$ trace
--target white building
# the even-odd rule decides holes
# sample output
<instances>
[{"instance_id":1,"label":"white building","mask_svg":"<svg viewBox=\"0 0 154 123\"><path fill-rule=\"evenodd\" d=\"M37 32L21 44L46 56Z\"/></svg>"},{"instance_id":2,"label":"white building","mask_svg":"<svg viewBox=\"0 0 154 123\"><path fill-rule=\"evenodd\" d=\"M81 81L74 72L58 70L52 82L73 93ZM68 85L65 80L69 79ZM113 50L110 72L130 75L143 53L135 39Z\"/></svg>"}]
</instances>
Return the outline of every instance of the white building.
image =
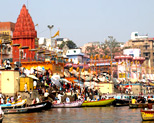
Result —
<instances>
[{"instance_id":1,"label":"white building","mask_svg":"<svg viewBox=\"0 0 154 123\"><path fill-rule=\"evenodd\" d=\"M131 40L136 40L143 39L141 40L146 39L148 38L147 34L146 36L142 36L137 33L139 32L132 32L131 35Z\"/></svg>"},{"instance_id":2,"label":"white building","mask_svg":"<svg viewBox=\"0 0 154 123\"><path fill-rule=\"evenodd\" d=\"M81 52L81 49L69 49L71 50L67 50L66 55L69 59L70 62L72 58L72 62L75 64L77 64L79 62L80 63L84 63L84 61L87 61L88 57L86 57L84 53Z\"/></svg>"},{"instance_id":3,"label":"white building","mask_svg":"<svg viewBox=\"0 0 154 123\"><path fill-rule=\"evenodd\" d=\"M124 56L125 55L136 57L141 57L141 50L139 49L124 49L123 52Z\"/></svg>"},{"instance_id":4,"label":"white building","mask_svg":"<svg viewBox=\"0 0 154 123\"><path fill-rule=\"evenodd\" d=\"M67 38L56 38L56 42L57 46L60 46L64 40L64 42L69 41L69 39Z\"/></svg>"},{"instance_id":5,"label":"white building","mask_svg":"<svg viewBox=\"0 0 154 123\"><path fill-rule=\"evenodd\" d=\"M44 48L50 50L54 48L56 46L55 39L51 39L43 37L39 38L38 44L40 44L38 45Z\"/></svg>"}]
</instances>

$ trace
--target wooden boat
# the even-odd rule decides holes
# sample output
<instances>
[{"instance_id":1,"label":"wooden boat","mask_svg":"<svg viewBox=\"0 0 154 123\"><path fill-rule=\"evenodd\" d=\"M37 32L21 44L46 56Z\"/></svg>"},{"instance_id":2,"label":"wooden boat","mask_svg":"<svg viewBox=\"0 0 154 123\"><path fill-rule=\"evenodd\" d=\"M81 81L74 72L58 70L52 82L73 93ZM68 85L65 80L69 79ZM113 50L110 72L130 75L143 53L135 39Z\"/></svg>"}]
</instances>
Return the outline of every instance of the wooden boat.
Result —
<instances>
[{"instance_id":1,"label":"wooden boat","mask_svg":"<svg viewBox=\"0 0 154 123\"><path fill-rule=\"evenodd\" d=\"M141 109L141 112L140 110L142 119L143 120L145 121L154 120L154 109Z\"/></svg>"},{"instance_id":2,"label":"wooden boat","mask_svg":"<svg viewBox=\"0 0 154 123\"><path fill-rule=\"evenodd\" d=\"M123 106L129 106L129 100L127 99L115 99L112 103L112 105L116 107Z\"/></svg>"},{"instance_id":3,"label":"wooden boat","mask_svg":"<svg viewBox=\"0 0 154 123\"><path fill-rule=\"evenodd\" d=\"M44 101L39 103L28 105L30 107L39 105L44 104L45 105L43 109L43 110L47 110L51 108L52 103L48 101Z\"/></svg>"},{"instance_id":4,"label":"wooden boat","mask_svg":"<svg viewBox=\"0 0 154 123\"><path fill-rule=\"evenodd\" d=\"M82 105L82 107L91 107L102 106L106 106L111 104L115 99L113 98L109 99L107 99L96 101L84 101Z\"/></svg>"},{"instance_id":5,"label":"wooden boat","mask_svg":"<svg viewBox=\"0 0 154 123\"><path fill-rule=\"evenodd\" d=\"M0 114L0 123L2 123L3 119L4 119L4 115Z\"/></svg>"},{"instance_id":6,"label":"wooden boat","mask_svg":"<svg viewBox=\"0 0 154 123\"><path fill-rule=\"evenodd\" d=\"M56 108L72 108L81 107L82 104L84 100L78 100L80 101L75 101L68 103L64 103L56 104L52 104L51 107Z\"/></svg>"},{"instance_id":7,"label":"wooden boat","mask_svg":"<svg viewBox=\"0 0 154 123\"><path fill-rule=\"evenodd\" d=\"M39 112L43 110L46 104L40 104L42 105L30 106L23 108L7 109L4 109L4 114L10 114L23 113L28 113L35 112Z\"/></svg>"},{"instance_id":8,"label":"wooden boat","mask_svg":"<svg viewBox=\"0 0 154 123\"><path fill-rule=\"evenodd\" d=\"M27 100L28 99L23 99L25 100L18 101L15 103L2 104L0 105L2 109L10 109L15 107L18 108L22 107L26 104Z\"/></svg>"},{"instance_id":9,"label":"wooden boat","mask_svg":"<svg viewBox=\"0 0 154 123\"><path fill-rule=\"evenodd\" d=\"M1 108L0 106L0 123L2 123L2 122L4 118L4 113L2 109Z\"/></svg>"},{"instance_id":10,"label":"wooden boat","mask_svg":"<svg viewBox=\"0 0 154 123\"><path fill-rule=\"evenodd\" d=\"M129 104L129 108L147 108L148 107L148 103L137 103L133 104Z\"/></svg>"}]
</instances>

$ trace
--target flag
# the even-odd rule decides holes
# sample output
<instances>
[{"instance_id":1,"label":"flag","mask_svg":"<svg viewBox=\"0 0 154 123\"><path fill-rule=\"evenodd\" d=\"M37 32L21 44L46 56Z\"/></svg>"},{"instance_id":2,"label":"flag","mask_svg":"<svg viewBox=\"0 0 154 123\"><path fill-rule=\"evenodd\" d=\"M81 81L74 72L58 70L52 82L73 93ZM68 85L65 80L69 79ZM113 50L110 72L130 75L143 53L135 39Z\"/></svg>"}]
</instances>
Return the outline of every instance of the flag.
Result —
<instances>
[{"instance_id":1,"label":"flag","mask_svg":"<svg viewBox=\"0 0 154 123\"><path fill-rule=\"evenodd\" d=\"M70 73L72 70L73 72L73 65L71 68L69 68Z\"/></svg>"},{"instance_id":2,"label":"flag","mask_svg":"<svg viewBox=\"0 0 154 123\"><path fill-rule=\"evenodd\" d=\"M84 66L86 63L86 61L84 61Z\"/></svg>"},{"instance_id":3,"label":"flag","mask_svg":"<svg viewBox=\"0 0 154 123\"><path fill-rule=\"evenodd\" d=\"M70 59L70 62L72 62L72 59Z\"/></svg>"},{"instance_id":4,"label":"flag","mask_svg":"<svg viewBox=\"0 0 154 123\"><path fill-rule=\"evenodd\" d=\"M83 67L82 72L84 72L84 68Z\"/></svg>"},{"instance_id":5,"label":"flag","mask_svg":"<svg viewBox=\"0 0 154 123\"><path fill-rule=\"evenodd\" d=\"M76 71L79 72L79 67L78 68L77 66Z\"/></svg>"},{"instance_id":6,"label":"flag","mask_svg":"<svg viewBox=\"0 0 154 123\"><path fill-rule=\"evenodd\" d=\"M23 46L21 45L17 48L19 49Z\"/></svg>"},{"instance_id":7,"label":"flag","mask_svg":"<svg viewBox=\"0 0 154 123\"><path fill-rule=\"evenodd\" d=\"M59 29L55 34L55 35L50 38L53 38L57 36L59 36Z\"/></svg>"},{"instance_id":8,"label":"flag","mask_svg":"<svg viewBox=\"0 0 154 123\"><path fill-rule=\"evenodd\" d=\"M10 45L13 45L13 41L12 40Z\"/></svg>"},{"instance_id":9,"label":"flag","mask_svg":"<svg viewBox=\"0 0 154 123\"><path fill-rule=\"evenodd\" d=\"M112 61L110 61L110 65L112 65Z\"/></svg>"},{"instance_id":10,"label":"flag","mask_svg":"<svg viewBox=\"0 0 154 123\"><path fill-rule=\"evenodd\" d=\"M100 59L100 55L99 54L97 55L98 59Z\"/></svg>"},{"instance_id":11,"label":"flag","mask_svg":"<svg viewBox=\"0 0 154 123\"><path fill-rule=\"evenodd\" d=\"M93 59L93 55L92 56L91 54L90 59Z\"/></svg>"},{"instance_id":12,"label":"flag","mask_svg":"<svg viewBox=\"0 0 154 123\"><path fill-rule=\"evenodd\" d=\"M118 62L116 62L116 65L118 65Z\"/></svg>"}]
</instances>

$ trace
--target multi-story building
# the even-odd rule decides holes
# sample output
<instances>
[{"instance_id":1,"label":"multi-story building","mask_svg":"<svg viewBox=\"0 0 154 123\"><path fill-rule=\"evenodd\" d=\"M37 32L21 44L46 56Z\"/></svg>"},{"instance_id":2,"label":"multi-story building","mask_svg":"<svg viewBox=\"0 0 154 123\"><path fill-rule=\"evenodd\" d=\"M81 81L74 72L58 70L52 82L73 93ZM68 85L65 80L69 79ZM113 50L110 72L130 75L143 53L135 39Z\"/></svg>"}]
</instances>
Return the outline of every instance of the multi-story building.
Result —
<instances>
[{"instance_id":1,"label":"multi-story building","mask_svg":"<svg viewBox=\"0 0 154 123\"><path fill-rule=\"evenodd\" d=\"M128 41L125 45L125 47L137 48L141 50L141 57L144 57L145 59L145 60L142 66L143 67L145 68L145 73L148 74L154 73L154 68L153 70L154 62L154 38L150 38L146 35L147 36L140 36L139 37L138 32L132 32L131 36L131 40Z\"/></svg>"},{"instance_id":2,"label":"multi-story building","mask_svg":"<svg viewBox=\"0 0 154 123\"><path fill-rule=\"evenodd\" d=\"M0 22L0 38L2 41L1 50L2 48L1 52L2 50L1 54L1 58L2 56L3 61L7 59L9 59L11 62L12 60L11 61L12 57L12 48L10 44L12 40L13 33L15 28L15 23L11 22Z\"/></svg>"},{"instance_id":3,"label":"multi-story building","mask_svg":"<svg viewBox=\"0 0 154 123\"><path fill-rule=\"evenodd\" d=\"M82 52L87 54L87 51L86 49L89 45L90 47L93 46L98 47L100 44L100 42L89 42L85 44L83 44L85 45L81 47L82 51Z\"/></svg>"},{"instance_id":4,"label":"multi-story building","mask_svg":"<svg viewBox=\"0 0 154 123\"><path fill-rule=\"evenodd\" d=\"M44 49L50 50L56 47L55 43L55 39L51 39L43 37L41 37L41 39L40 37L38 41L39 47L40 47Z\"/></svg>"},{"instance_id":5,"label":"multi-story building","mask_svg":"<svg viewBox=\"0 0 154 123\"><path fill-rule=\"evenodd\" d=\"M68 49L66 55L69 59L70 62L72 60L73 63L76 64L79 62L79 63L83 63L87 61L88 59L88 58L85 54L81 52L81 49L70 49L69 51Z\"/></svg>"},{"instance_id":6,"label":"multi-story building","mask_svg":"<svg viewBox=\"0 0 154 123\"><path fill-rule=\"evenodd\" d=\"M57 46L59 47L63 42L63 41L66 42L70 40L67 38L56 38L56 40L55 41Z\"/></svg>"}]
</instances>

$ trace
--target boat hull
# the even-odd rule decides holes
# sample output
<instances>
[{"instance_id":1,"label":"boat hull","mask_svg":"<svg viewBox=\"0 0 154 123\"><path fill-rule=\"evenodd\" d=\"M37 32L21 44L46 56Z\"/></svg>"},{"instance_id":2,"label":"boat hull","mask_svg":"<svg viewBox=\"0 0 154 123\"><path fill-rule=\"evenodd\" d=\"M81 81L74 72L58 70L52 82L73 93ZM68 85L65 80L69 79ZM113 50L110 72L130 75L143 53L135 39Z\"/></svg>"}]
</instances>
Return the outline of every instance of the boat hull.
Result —
<instances>
[{"instance_id":1,"label":"boat hull","mask_svg":"<svg viewBox=\"0 0 154 123\"><path fill-rule=\"evenodd\" d=\"M141 116L143 121L147 121L154 120L154 110L149 109L151 110L145 110L141 109Z\"/></svg>"},{"instance_id":2,"label":"boat hull","mask_svg":"<svg viewBox=\"0 0 154 123\"><path fill-rule=\"evenodd\" d=\"M12 114L25 113L38 112L42 111L44 109L45 105L46 104L42 104L42 105L31 106L23 108L7 109L4 109L4 114Z\"/></svg>"},{"instance_id":3,"label":"boat hull","mask_svg":"<svg viewBox=\"0 0 154 123\"><path fill-rule=\"evenodd\" d=\"M115 99L113 97L112 99L108 99L96 101L85 101L83 102L82 107L91 107L102 106L106 106L111 104Z\"/></svg>"},{"instance_id":4,"label":"boat hull","mask_svg":"<svg viewBox=\"0 0 154 123\"><path fill-rule=\"evenodd\" d=\"M27 101L27 99L23 99L25 100L19 101L18 102L14 104L8 103L10 104L2 104L0 105L2 109L6 109L19 108L23 107L26 103Z\"/></svg>"},{"instance_id":5,"label":"boat hull","mask_svg":"<svg viewBox=\"0 0 154 123\"><path fill-rule=\"evenodd\" d=\"M81 106L83 102L83 100L78 100L80 101L69 102L71 103L67 103L53 104L50 106L53 108L72 108L81 107Z\"/></svg>"},{"instance_id":6,"label":"boat hull","mask_svg":"<svg viewBox=\"0 0 154 123\"><path fill-rule=\"evenodd\" d=\"M129 106L129 100L121 99L114 99L116 100L112 102L112 105L115 107L125 106Z\"/></svg>"},{"instance_id":7,"label":"boat hull","mask_svg":"<svg viewBox=\"0 0 154 123\"><path fill-rule=\"evenodd\" d=\"M44 101L39 103L29 105L29 107L40 105L44 104L45 105L43 109L43 110L47 110L51 108L52 103L48 101Z\"/></svg>"},{"instance_id":8,"label":"boat hull","mask_svg":"<svg viewBox=\"0 0 154 123\"><path fill-rule=\"evenodd\" d=\"M129 108L147 108L148 106L148 104L142 103L138 103L136 104L129 104Z\"/></svg>"}]
</instances>

